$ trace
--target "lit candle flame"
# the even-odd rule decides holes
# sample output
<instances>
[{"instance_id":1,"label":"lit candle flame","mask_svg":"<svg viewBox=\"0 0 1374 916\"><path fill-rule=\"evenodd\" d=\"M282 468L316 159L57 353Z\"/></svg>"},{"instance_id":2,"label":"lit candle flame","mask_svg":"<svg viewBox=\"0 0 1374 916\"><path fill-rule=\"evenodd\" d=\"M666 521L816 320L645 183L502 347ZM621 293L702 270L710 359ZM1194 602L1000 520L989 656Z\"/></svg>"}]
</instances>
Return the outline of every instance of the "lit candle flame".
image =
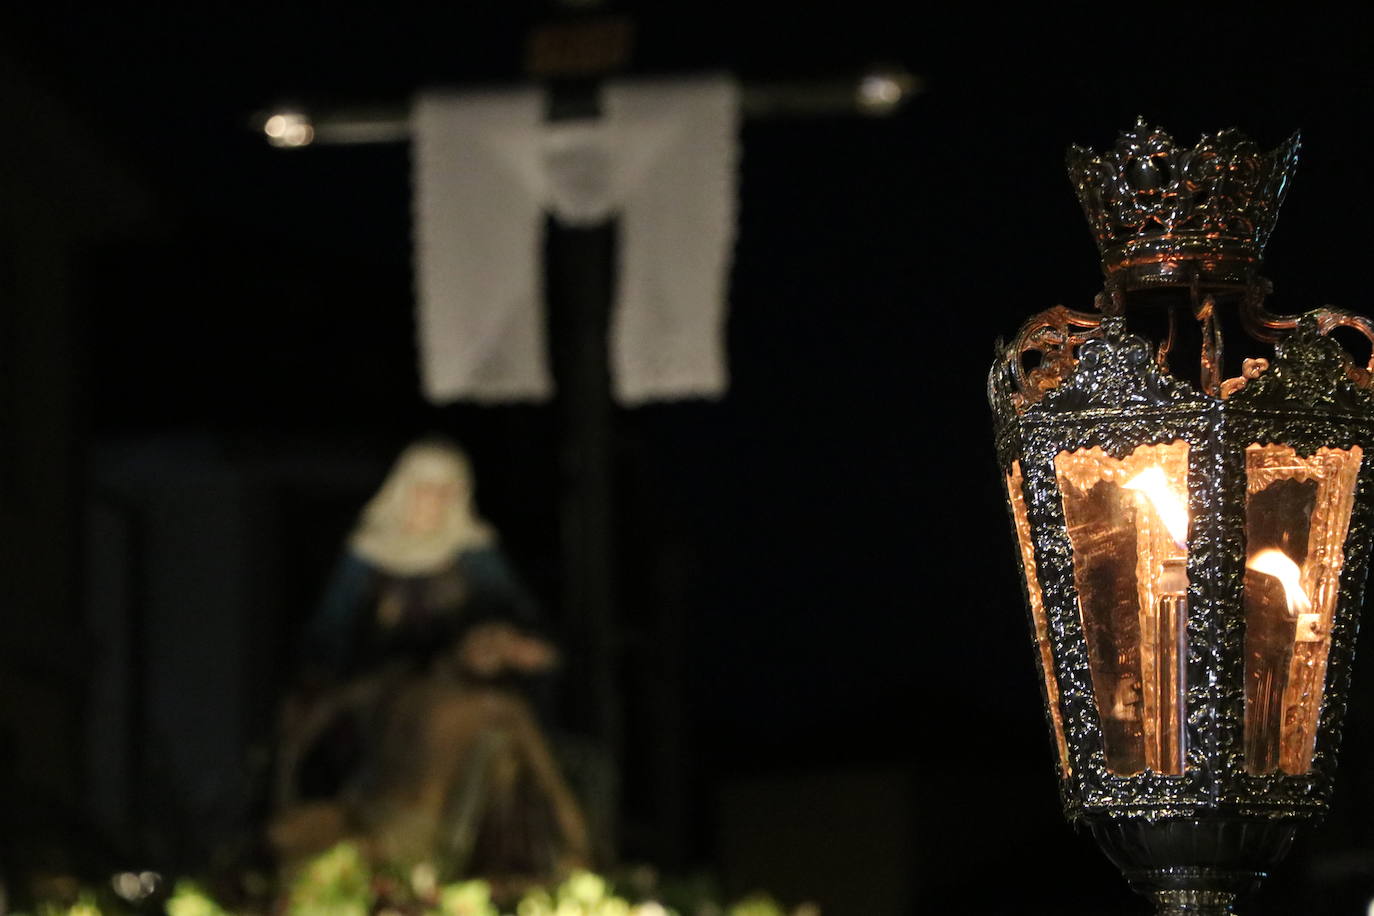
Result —
<instances>
[{"instance_id":1,"label":"lit candle flame","mask_svg":"<svg viewBox=\"0 0 1374 916\"><path fill-rule=\"evenodd\" d=\"M1301 571L1297 564L1281 550L1270 548L1258 552L1247 562L1247 567L1258 572L1278 579L1282 584L1288 604L1290 614L1306 613L1311 611L1312 603L1300 584Z\"/></svg>"},{"instance_id":2,"label":"lit candle flame","mask_svg":"<svg viewBox=\"0 0 1374 916\"><path fill-rule=\"evenodd\" d=\"M1145 494L1176 544L1181 548L1186 548L1188 521L1188 513L1185 500L1169 483L1162 469L1157 466L1151 466L1136 475L1122 486L1126 489L1141 492Z\"/></svg>"}]
</instances>

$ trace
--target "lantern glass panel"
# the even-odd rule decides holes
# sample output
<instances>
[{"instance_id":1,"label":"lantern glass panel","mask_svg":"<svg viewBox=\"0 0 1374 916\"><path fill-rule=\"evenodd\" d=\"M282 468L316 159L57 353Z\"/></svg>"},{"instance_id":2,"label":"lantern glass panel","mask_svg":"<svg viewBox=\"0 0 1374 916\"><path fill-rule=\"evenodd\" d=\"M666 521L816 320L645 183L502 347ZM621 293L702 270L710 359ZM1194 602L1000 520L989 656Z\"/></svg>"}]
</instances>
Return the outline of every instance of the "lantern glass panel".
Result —
<instances>
[{"instance_id":1,"label":"lantern glass panel","mask_svg":"<svg viewBox=\"0 0 1374 916\"><path fill-rule=\"evenodd\" d=\"M1245 756L1247 772L1301 774L1310 771L1323 695L1333 617L1338 603L1341 571L1362 450L1322 448L1306 459L1285 445L1256 443L1247 447L1246 569L1244 578L1246 634Z\"/></svg>"},{"instance_id":2,"label":"lantern glass panel","mask_svg":"<svg viewBox=\"0 0 1374 916\"><path fill-rule=\"evenodd\" d=\"M1005 481L1019 546L1040 669L1044 680L1047 703L1053 726L1061 772L1066 777L1072 773L1059 702L1059 691L1050 646L1048 621L1039 581L1023 489L1023 478L1019 461L1014 461Z\"/></svg>"},{"instance_id":3,"label":"lantern glass panel","mask_svg":"<svg viewBox=\"0 0 1374 916\"><path fill-rule=\"evenodd\" d=\"M1188 444L1181 441L1139 446L1123 459L1113 458L1098 447L1057 454L1055 464L1073 558L1074 577L1108 770L1121 776L1148 770L1181 775L1185 757L1185 727L1187 603L1187 482Z\"/></svg>"}]
</instances>

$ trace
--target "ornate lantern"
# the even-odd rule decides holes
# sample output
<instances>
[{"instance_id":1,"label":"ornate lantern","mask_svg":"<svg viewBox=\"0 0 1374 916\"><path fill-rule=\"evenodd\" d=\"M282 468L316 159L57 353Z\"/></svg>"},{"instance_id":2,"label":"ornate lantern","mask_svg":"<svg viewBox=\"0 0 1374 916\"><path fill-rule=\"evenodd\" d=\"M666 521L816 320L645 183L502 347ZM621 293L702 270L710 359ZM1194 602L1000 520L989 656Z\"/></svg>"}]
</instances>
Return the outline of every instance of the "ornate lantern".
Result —
<instances>
[{"instance_id":1,"label":"ornate lantern","mask_svg":"<svg viewBox=\"0 0 1374 916\"><path fill-rule=\"evenodd\" d=\"M1100 249L1106 281L1093 312L1054 308L1030 319L994 363L989 382L998 453L1022 567L1029 616L1066 816L1086 825L1135 889L1154 900L1160 913L1225 913L1285 855L1299 826L1320 816L1329 802L1370 543L1374 480L1374 365L1359 367L1329 332L1347 326L1374 340L1374 325L1358 315L1327 308L1288 318L1264 310L1270 286L1258 273L1259 260L1298 161L1299 137L1267 153L1233 130L1204 138L1190 150L1140 121L1105 155L1072 147L1068 170ZM1222 330L1234 323L1250 336L1238 376L1226 378ZM1200 368L1188 378L1172 369L1194 360Z\"/></svg>"}]
</instances>

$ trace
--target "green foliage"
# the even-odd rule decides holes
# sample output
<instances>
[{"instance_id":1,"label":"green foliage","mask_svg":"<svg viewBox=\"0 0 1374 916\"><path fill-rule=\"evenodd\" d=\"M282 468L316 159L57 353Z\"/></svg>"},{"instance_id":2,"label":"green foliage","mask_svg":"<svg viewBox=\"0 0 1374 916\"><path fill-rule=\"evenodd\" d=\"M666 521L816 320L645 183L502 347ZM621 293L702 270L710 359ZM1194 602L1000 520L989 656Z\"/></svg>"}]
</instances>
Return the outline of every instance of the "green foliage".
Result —
<instances>
[{"instance_id":1,"label":"green foliage","mask_svg":"<svg viewBox=\"0 0 1374 916\"><path fill-rule=\"evenodd\" d=\"M772 898L766 895L753 895L730 907L727 911L727 916L786 916L784 909Z\"/></svg>"},{"instance_id":2,"label":"green foliage","mask_svg":"<svg viewBox=\"0 0 1374 916\"><path fill-rule=\"evenodd\" d=\"M371 869L355 844L343 842L313 860L295 877L288 891L287 912L293 916L368 916L375 899Z\"/></svg>"},{"instance_id":3,"label":"green foliage","mask_svg":"<svg viewBox=\"0 0 1374 916\"><path fill-rule=\"evenodd\" d=\"M190 880L184 879L176 882L172 895L166 900L165 909L167 916L230 916L200 885Z\"/></svg>"},{"instance_id":4,"label":"green foliage","mask_svg":"<svg viewBox=\"0 0 1374 916\"><path fill-rule=\"evenodd\" d=\"M499 912L492 901L490 884L481 880L470 880L442 887L439 896L439 909L444 916L499 916Z\"/></svg>"},{"instance_id":5,"label":"green foliage","mask_svg":"<svg viewBox=\"0 0 1374 916\"><path fill-rule=\"evenodd\" d=\"M40 903L36 909L37 916L101 916L101 909L94 894L89 892L82 892L76 902L66 905L51 903Z\"/></svg>"},{"instance_id":6,"label":"green foliage","mask_svg":"<svg viewBox=\"0 0 1374 916\"><path fill-rule=\"evenodd\" d=\"M488 881L470 880L440 885L431 866L417 865L404 880L373 867L356 845L344 841L307 863L289 883L280 902L270 910L278 916L369 916L374 913L414 916L679 916L679 911L654 900L636 900L620 895L605 877L586 871L576 872L558 886L529 888L512 906L501 906ZM254 916L227 909L200 884L186 879L178 880L164 903L166 916ZM708 886L699 881L678 888L697 890L692 902L681 902L682 912L697 916L708 913L722 916L788 916L770 896L755 895L724 909L709 902ZM74 902L40 904L33 916L130 916L148 911L117 900L103 901L92 892L82 892Z\"/></svg>"}]
</instances>

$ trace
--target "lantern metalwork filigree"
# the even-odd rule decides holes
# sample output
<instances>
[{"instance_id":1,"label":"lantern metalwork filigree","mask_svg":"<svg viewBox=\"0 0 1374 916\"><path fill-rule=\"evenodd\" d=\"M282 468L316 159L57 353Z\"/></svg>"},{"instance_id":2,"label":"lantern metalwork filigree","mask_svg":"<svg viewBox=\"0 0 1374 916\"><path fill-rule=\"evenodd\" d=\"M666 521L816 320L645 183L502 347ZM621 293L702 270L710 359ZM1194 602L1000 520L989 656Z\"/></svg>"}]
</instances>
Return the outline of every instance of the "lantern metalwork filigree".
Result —
<instances>
[{"instance_id":1,"label":"lantern metalwork filigree","mask_svg":"<svg viewBox=\"0 0 1374 916\"><path fill-rule=\"evenodd\" d=\"M1022 569L1032 634L1066 815L1087 825L1135 889L1153 899L1161 913L1227 913L1286 853L1299 826L1320 816L1329 802L1371 538L1374 501L1374 363L1358 365L1330 332L1349 327L1374 342L1374 324L1353 313L1327 308L1292 317L1266 311L1270 285L1259 273L1260 257L1296 167L1299 138L1266 153L1235 131L1224 131L1188 149L1140 121L1106 154L1071 148L1068 169L1100 250L1106 283L1091 312L1056 307L1031 318L1000 353L989 378L998 453ZM1252 349L1228 379L1224 341L1243 328ZM1196 365L1189 377L1172 366Z\"/></svg>"}]
</instances>

